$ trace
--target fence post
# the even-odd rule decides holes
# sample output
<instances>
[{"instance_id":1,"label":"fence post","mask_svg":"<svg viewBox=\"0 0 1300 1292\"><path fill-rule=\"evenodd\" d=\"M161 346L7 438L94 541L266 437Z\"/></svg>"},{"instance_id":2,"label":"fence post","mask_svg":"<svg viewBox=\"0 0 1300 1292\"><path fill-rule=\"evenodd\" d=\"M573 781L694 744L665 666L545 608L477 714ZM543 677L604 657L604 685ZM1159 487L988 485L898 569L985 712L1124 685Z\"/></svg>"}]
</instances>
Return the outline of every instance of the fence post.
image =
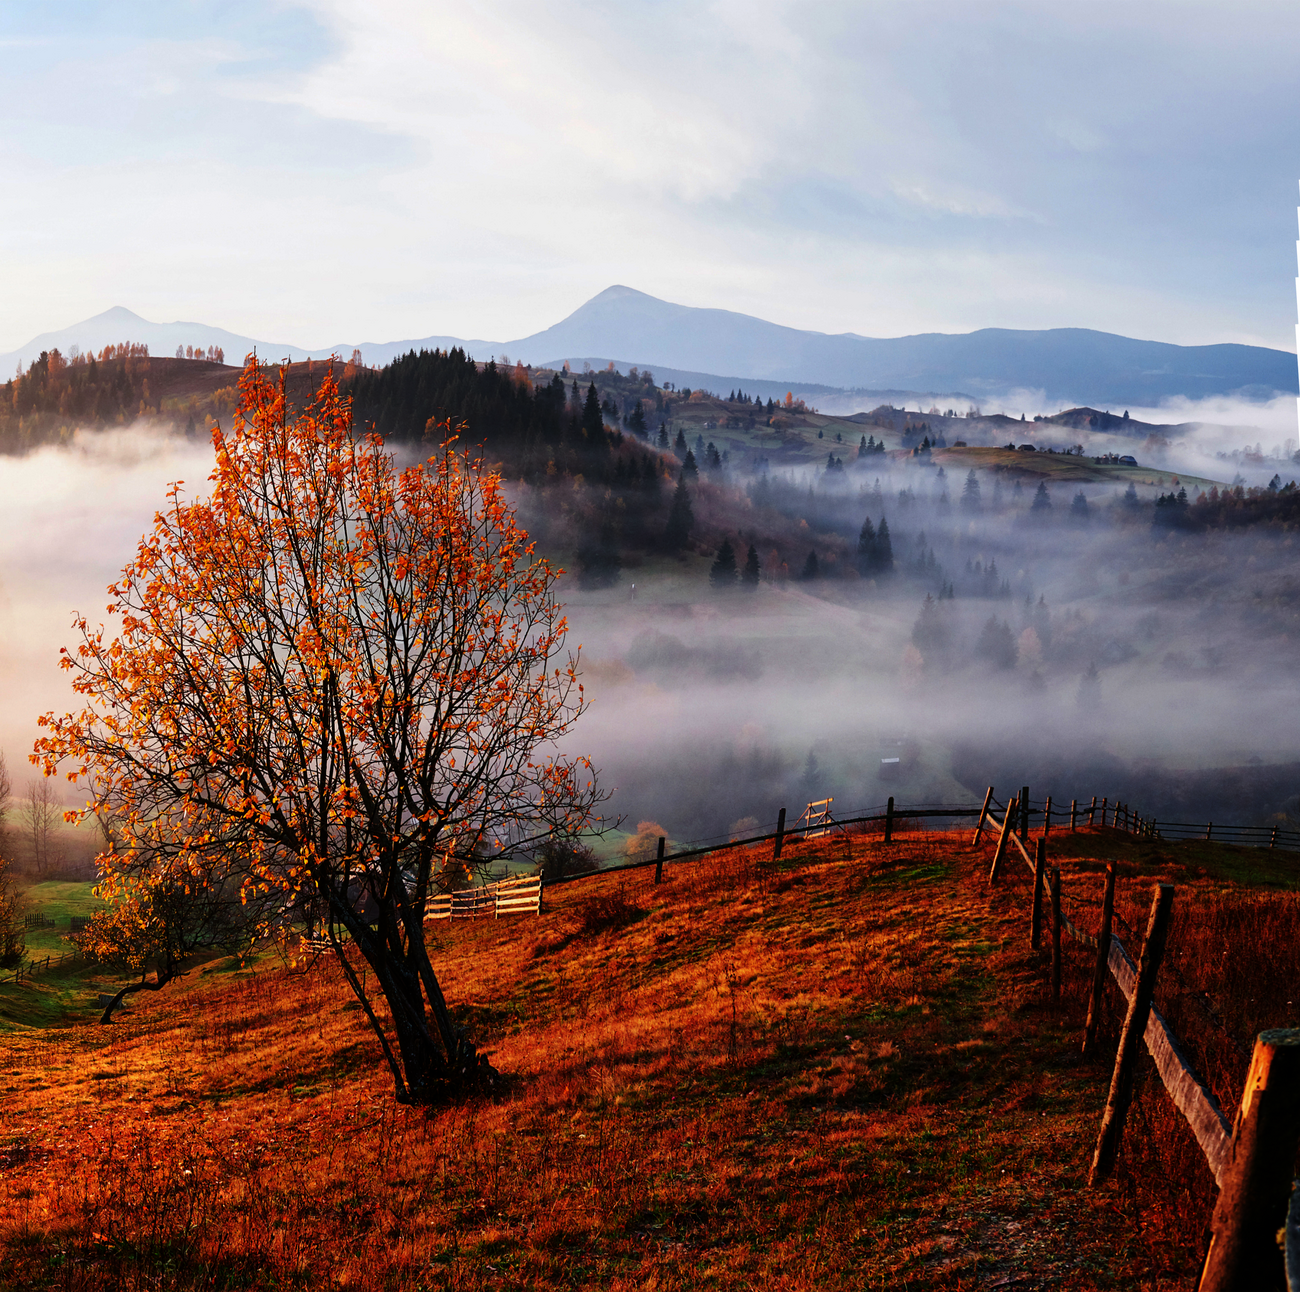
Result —
<instances>
[{"instance_id":1,"label":"fence post","mask_svg":"<svg viewBox=\"0 0 1300 1292\"><path fill-rule=\"evenodd\" d=\"M1278 828L1276 825L1272 830L1269 848L1274 849L1276 848L1278 832Z\"/></svg>"},{"instance_id":2,"label":"fence post","mask_svg":"<svg viewBox=\"0 0 1300 1292\"><path fill-rule=\"evenodd\" d=\"M886 811L884 841L888 845L892 840L892 835L894 812L894 799L892 796L888 799Z\"/></svg>"},{"instance_id":3,"label":"fence post","mask_svg":"<svg viewBox=\"0 0 1300 1292\"><path fill-rule=\"evenodd\" d=\"M972 840L971 847L977 846L980 840L994 791L994 787L990 785L987 790L981 811L976 831Z\"/></svg>"},{"instance_id":4,"label":"fence post","mask_svg":"<svg viewBox=\"0 0 1300 1292\"><path fill-rule=\"evenodd\" d=\"M1018 801L1014 796L1007 804L1004 820L989 875L989 884L996 882L1007 847L1011 831L1015 828L1014 824L1018 810Z\"/></svg>"},{"instance_id":5,"label":"fence post","mask_svg":"<svg viewBox=\"0 0 1300 1292\"><path fill-rule=\"evenodd\" d=\"M1159 884L1156 888L1138 969L1134 992L1129 1002L1121 1034L1110 1088L1088 1181L1090 1189L1102 1182L1112 1172L1132 1093L1133 1079L1139 1047L1148 1022L1155 984L1166 941L1174 891L1173 885Z\"/></svg>"},{"instance_id":6,"label":"fence post","mask_svg":"<svg viewBox=\"0 0 1300 1292\"><path fill-rule=\"evenodd\" d=\"M665 837L659 836L657 843L657 854L655 874L655 883L658 884L662 882L663 869L666 841Z\"/></svg>"},{"instance_id":7,"label":"fence post","mask_svg":"<svg viewBox=\"0 0 1300 1292\"><path fill-rule=\"evenodd\" d=\"M1044 821L1043 832L1044 836L1050 833L1051 817L1052 801L1051 796L1048 796L1045 803Z\"/></svg>"},{"instance_id":8,"label":"fence post","mask_svg":"<svg viewBox=\"0 0 1300 1292\"><path fill-rule=\"evenodd\" d=\"M1052 998L1054 1007L1060 1007L1061 966L1061 906L1060 869L1053 866L1051 873L1052 950L1051 982L1052 988Z\"/></svg>"},{"instance_id":9,"label":"fence post","mask_svg":"<svg viewBox=\"0 0 1300 1292\"><path fill-rule=\"evenodd\" d=\"M780 860L783 845L786 819L786 810L783 806L779 811L772 861Z\"/></svg>"},{"instance_id":10,"label":"fence post","mask_svg":"<svg viewBox=\"0 0 1300 1292\"><path fill-rule=\"evenodd\" d=\"M1097 801L1096 796L1092 796L1091 803L1088 814L1088 826L1091 828L1094 824L1094 817Z\"/></svg>"},{"instance_id":11,"label":"fence post","mask_svg":"<svg viewBox=\"0 0 1300 1292\"><path fill-rule=\"evenodd\" d=\"M1020 801L1020 821L1019 832L1022 843L1028 840L1029 807L1029 786L1023 786Z\"/></svg>"},{"instance_id":12,"label":"fence post","mask_svg":"<svg viewBox=\"0 0 1300 1292\"><path fill-rule=\"evenodd\" d=\"M1198 1292L1238 1292L1286 1286L1283 1257L1276 1236L1285 1224L1297 1143L1300 1139L1300 1028L1262 1031L1257 1037L1239 1113L1234 1126L1231 1153L1224 1170L1220 1193L1211 1224L1211 1241Z\"/></svg>"},{"instance_id":13,"label":"fence post","mask_svg":"<svg viewBox=\"0 0 1300 1292\"><path fill-rule=\"evenodd\" d=\"M1211 841L1213 824L1212 821L1207 823L1207 828L1205 838L1206 841Z\"/></svg>"},{"instance_id":14,"label":"fence post","mask_svg":"<svg viewBox=\"0 0 1300 1292\"><path fill-rule=\"evenodd\" d=\"M1041 944L1042 889L1046 858L1046 846L1045 839L1040 837L1037 842L1035 855L1034 886L1031 921L1031 949L1038 950Z\"/></svg>"},{"instance_id":15,"label":"fence post","mask_svg":"<svg viewBox=\"0 0 1300 1292\"><path fill-rule=\"evenodd\" d=\"M1082 1052L1085 1057L1089 1055L1093 1047L1108 970L1113 914L1116 873L1115 862L1108 865L1105 879L1101 921L1097 942L1098 950L1089 1002Z\"/></svg>"},{"instance_id":16,"label":"fence post","mask_svg":"<svg viewBox=\"0 0 1300 1292\"><path fill-rule=\"evenodd\" d=\"M1077 828L1077 800L1072 799L1070 813L1070 827L1071 833L1075 833Z\"/></svg>"}]
</instances>

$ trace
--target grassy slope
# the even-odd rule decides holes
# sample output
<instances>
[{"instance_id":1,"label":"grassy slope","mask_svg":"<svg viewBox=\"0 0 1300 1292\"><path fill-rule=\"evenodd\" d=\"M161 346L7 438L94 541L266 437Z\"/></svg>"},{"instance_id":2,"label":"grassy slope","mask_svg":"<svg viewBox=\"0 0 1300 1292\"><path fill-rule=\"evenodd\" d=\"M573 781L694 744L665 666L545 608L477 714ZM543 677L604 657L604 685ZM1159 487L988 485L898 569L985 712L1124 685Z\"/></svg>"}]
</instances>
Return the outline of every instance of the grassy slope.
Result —
<instances>
[{"instance_id":1,"label":"grassy slope","mask_svg":"<svg viewBox=\"0 0 1300 1292\"><path fill-rule=\"evenodd\" d=\"M1090 961L1068 949L1063 1012L1046 1001L1043 957L1026 948L1027 880L1016 866L992 893L983 882L988 860L949 837L914 835L888 849L867 835L796 847L775 872L743 852L674 870L661 888L646 871L555 888L540 919L438 927L436 957L447 993L506 1078L497 1098L424 1112L394 1106L371 1035L328 964L308 974L198 971L109 1030L85 1025L17 1029L7 1034L6 1121L0 1142L0 1287L768 1287L1191 1286L1209 1177L1148 1077L1134 1116L1139 1127L1164 1126L1158 1157L1134 1140L1114 1185L1096 1200L1081 1190L1108 1076L1107 1058L1085 1064L1077 1051ZM1102 831L1056 842L1070 898L1086 898L1107 855L1124 856L1121 910L1138 920L1155 874L1207 889L1220 886L1180 853ZM1192 860L1214 862L1238 851L1209 849Z\"/></svg>"}]
</instances>

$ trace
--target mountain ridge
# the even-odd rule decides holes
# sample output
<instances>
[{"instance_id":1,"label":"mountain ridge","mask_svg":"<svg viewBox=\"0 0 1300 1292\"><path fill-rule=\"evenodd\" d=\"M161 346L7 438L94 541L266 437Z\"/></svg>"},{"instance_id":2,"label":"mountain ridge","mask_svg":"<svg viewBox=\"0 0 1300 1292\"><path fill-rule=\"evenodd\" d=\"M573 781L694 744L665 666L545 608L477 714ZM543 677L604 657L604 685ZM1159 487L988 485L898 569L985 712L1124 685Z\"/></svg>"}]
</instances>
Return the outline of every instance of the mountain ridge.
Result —
<instances>
[{"instance_id":1,"label":"mountain ridge","mask_svg":"<svg viewBox=\"0 0 1300 1292\"><path fill-rule=\"evenodd\" d=\"M383 364L411 350L460 347L479 359L502 356L535 365L587 362L642 367L719 383L756 382L868 395L954 395L975 400L998 398L1014 391L1033 391L1047 402L1103 405L1154 405L1170 397L1238 396L1252 401L1300 392L1296 358L1288 352L1230 342L1189 347L1082 328L1031 330L986 328L967 333L929 332L885 339L798 329L729 310L678 305L618 283L597 294L556 324L521 338L502 342L437 335L380 343L366 342L311 349L256 339L195 322L152 323L120 305L63 330L45 333L0 358L0 364L29 363L44 349L93 348L125 340L148 343L152 352L167 355L178 345L219 345L235 363L253 348L268 358L298 360L359 351L367 364Z\"/></svg>"}]
</instances>

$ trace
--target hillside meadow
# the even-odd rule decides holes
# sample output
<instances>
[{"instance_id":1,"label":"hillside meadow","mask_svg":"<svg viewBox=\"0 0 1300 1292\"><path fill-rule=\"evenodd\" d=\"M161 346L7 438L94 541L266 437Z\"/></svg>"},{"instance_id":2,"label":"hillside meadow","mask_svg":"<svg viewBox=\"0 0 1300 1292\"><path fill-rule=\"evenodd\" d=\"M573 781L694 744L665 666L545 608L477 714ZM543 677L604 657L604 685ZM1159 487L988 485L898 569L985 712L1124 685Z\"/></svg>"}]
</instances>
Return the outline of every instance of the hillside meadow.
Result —
<instances>
[{"instance_id":1,"label":"hillside meadow","mask_svg":"<svg viewBox=\"0 0 1300 1292\"><path fill-rule=\"evenodd\" d=\"M52 978L1 987L5 1112L0 1148L0 1288L762 1288L1193 1287L1213 1193L1208 1170L1147 1062L1115 1181L1093 1196L1083 1189L1118 1031L1118 992L1111 987L1099 1058L1078 1055L1092 954L1067 942L1062 1008L1051 1008L1044 955L1028 950L1029 877L1015 867L990 891L987 847L970 850L967 835L910 833L889 846L863 833L794 845L775 867L765 847L669 868L661 887L649 869L554 887L540 916L432 927L446 994L502 1075L494 1093L429 1110L395 1105L372 1035L332 964L208 962L162 993L137 996L119 1024L98 1026L91 999L108 980ZM1170 971L1158 996L1230 1113L1245 1066L1228 1044L1203 1043L1183 997L1209 987L1227 1030L1276 1024L1295 966L1263 968L1257 939L1241 944L1242 912L1263 929L1295 921L1294 860L1207 845L1163 846L1101 829L1052 841L1073 918L1092 928L1104 861L1120 859L1120 915L1140 926L1154 877L1179 884ZM1222 978L1222 935L1236 940L1238 979Z\"/></svg>"}]
</instances>

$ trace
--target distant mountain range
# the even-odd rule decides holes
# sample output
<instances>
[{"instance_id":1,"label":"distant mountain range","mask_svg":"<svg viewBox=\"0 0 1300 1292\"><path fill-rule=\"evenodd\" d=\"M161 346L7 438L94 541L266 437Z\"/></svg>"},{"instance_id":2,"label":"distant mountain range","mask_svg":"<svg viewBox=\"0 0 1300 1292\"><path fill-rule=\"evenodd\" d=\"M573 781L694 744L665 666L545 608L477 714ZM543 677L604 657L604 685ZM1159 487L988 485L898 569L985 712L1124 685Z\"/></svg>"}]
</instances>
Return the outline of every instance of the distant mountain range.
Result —
<instances>
[{"instance_id":1,"label":"distant mountain range","mask_svg":"<svg viewBox=\"0 0 1300 1292\"><path fill-rule=\"evenodd\" d=\"M751 393L767 395L785 387L802 394L853 391L868 396L924 394L988 400L1016 390L1039 391L1045 402L1067 401L1098 406L1155 405L1165 398L1234 395L1251 400L1300 393L1296 357L1286 351L1236 344L1181 346L1084 329L1019 330L983 329L967 334L932 333L885 339L797 330L731 311L675 305L621 285L602 291L562 321L536 334L507 342L437 336L383 343L347 343L319 350L257 340L199 323L155 324L119 306L59 332L46 333L0 359L0 372L32 361L42 350L95 349L118 341L146 342L153 354L170 355L178 345L221 346L228 363L237 363L252 349L271 359L350 355L355 347L369 364L382 364L409 350L461 347L478 359L502 356L540 366L602 367L611 360L621 369L649 366L658 379L723 391L741 384Z\"/></svg>"}]
</instances>

